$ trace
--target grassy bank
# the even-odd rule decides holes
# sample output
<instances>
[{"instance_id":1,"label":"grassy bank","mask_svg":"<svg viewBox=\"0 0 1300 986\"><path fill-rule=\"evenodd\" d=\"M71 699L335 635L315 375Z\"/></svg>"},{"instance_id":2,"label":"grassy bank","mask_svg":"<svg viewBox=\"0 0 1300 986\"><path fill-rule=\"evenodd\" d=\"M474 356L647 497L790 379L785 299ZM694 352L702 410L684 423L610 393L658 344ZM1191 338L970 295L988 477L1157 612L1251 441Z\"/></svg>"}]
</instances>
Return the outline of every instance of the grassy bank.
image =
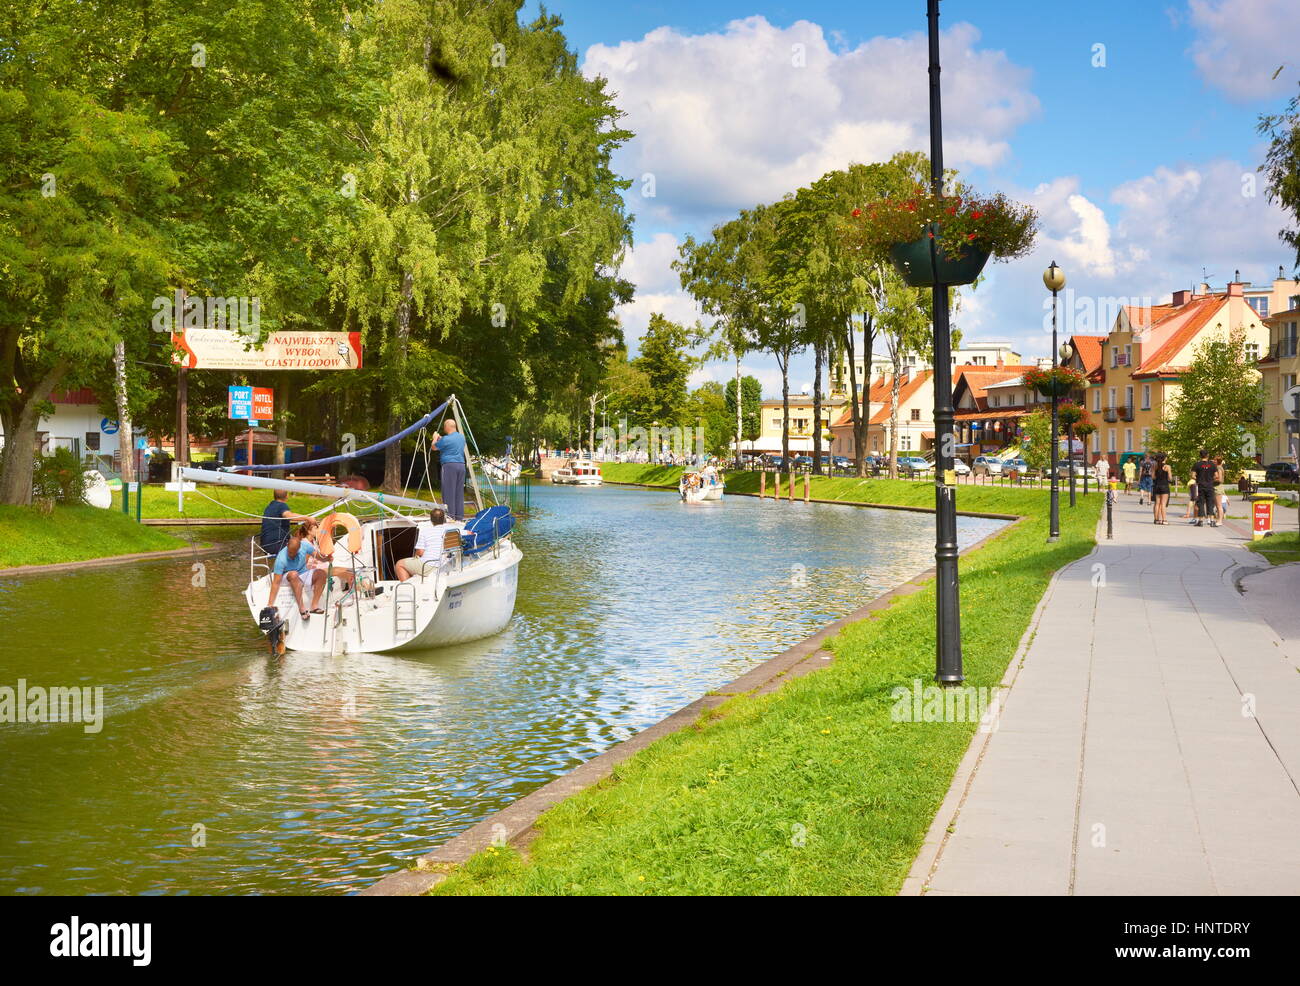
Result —
<instances>
[{"instance_id":1,"label":"grassy bank","mask_svg":"<svg viewBox=\"0 0 1300 986\"><path fill-rule=\"evenodd\" d=\"M141 513L142 519L168 519L185 518L197 522L203 519L251 519L247 514L260 515L272 498L270 490L205 485L200 484L197 491L184 493L185 513L177 511L177 493L164 490L162 486L145 486ZM290 493L288 500L291 511L304 514L311 513L330 505L333 501L325 498L299 495ZM114 511L121 513L121 493L114 492ZM407 493L412 497L429 498L429 491ZM365 512L365 505L357 504L353 509L360 513ZM134 516L134 499L130 505Z\"/></svg>"},{"instance_id":2,"label":"grassy bank","mask_svg":"<svg viewBox=\"0 0 1300 986\"><path fill-rule=\"evenodd\" d=\"M1267 559L1270 563L1275 565L1300 561L1300 534L1294 531L1276 533L1271 536L1258 541L1247 542L1246 547Z\"/></svg>"},{"instance_id":3,"label":"grassy bank","mask_svg":"<svg viewBox=\"0 0 1300 986\"><path fill-rule=\"evenodd\" d=\"M891 894L898 890L978 724L894 722L892 689L932 683L935 600L932 585L849 629L829 643L837 658L831 666L763 697L741 696L722 705L693 728L662 739L620 766L606 783L562 803L543 815L526 859L510 848L493 849L476 857L434 890L441 894ZM1003 533L961 562L965 672L970 686L994 686L1001 678L1053 572L1091 550L1101 497L1091 496L1074 510L1062 508L1062 540L1045 544L1047 499L1035 490L962 488L957 501L964 509L1032 514L1032 519ZM930 506L934 489L928 482L817 480L813 496ZM606 465L609 480L673 484L676 471Z\"/></svg>"},{"instance_id":4,"label":"grassy bank","mask_svg":"<svg viewBox=\"0 0 1300 986\"><path fill-rule=\"evenodd\" d=\"M60 506L49 516L42 515L34 507L0 506L0 570L17 566L81 561L96 558L187 547L187 543L160 530L143 526L115 511L85 506Z\"/></svg>"}]
</instances>

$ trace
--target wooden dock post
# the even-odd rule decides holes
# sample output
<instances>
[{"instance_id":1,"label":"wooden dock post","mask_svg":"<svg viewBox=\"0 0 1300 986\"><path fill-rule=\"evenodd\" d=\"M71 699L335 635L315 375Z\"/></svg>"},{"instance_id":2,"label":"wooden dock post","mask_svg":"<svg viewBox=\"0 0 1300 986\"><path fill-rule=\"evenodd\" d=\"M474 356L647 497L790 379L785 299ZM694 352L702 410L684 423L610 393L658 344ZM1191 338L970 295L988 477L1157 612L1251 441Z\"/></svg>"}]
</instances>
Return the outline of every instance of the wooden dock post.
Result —
<instances>
[{"instance_id":1,"label":"wooden dock post","mask_svg":"<svg viewBox=\"0 0 1300 986\"><path fill-rule=\"evenodd\" d=\"M794 502L795 496L796 473L792 470L789 475L788 498L790 502Z\"/></svg>"},{"instance_id":2,"label":"wooden dock post","mask_svg":"<svg viewBox=\"0 0 1300 986\"><path fill-rule=\"evenodd\" d=\"M760 499L764 498L766 494L766 478L767 474L765 470L760 472Z\"/></svg>"},{"instance_id":3,"label":"wooden dock post","mask_svg":"<svg viewBox=\"0 0 1300 986\"><path fill-rule=\"evenodd\" d=\"M780 472L776 471L774 474L774 499L779 500L781 496Z\"/></svg>"},{"instance_id":4,"label":"wooden dock post","mask_svg":"<svg viewBox=\"0 0 1300 986\"><path fill-rule=\"evenodd\" d=\"M810 474L805 473L804 478L804 491L803 498L805 503L810 502Z\"/></svg>"}]
</instances>

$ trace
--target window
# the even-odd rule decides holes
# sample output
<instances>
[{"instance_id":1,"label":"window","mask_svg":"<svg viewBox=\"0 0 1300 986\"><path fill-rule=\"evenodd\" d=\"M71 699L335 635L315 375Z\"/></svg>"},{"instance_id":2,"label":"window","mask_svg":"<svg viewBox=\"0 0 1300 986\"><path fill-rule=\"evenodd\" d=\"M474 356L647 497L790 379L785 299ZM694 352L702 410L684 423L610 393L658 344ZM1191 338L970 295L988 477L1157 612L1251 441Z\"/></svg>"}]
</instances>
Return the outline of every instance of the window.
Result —
<instances>
[{"instance_id":1,"label":"window","mask_svg":"<svg viewBox=\"0 0 1300 986\"><path fill-rule=\"evenodd\" d=\"M975 356L977 357L972 357L971 362L972 365L987 365L987 358L982 356Z\"/></svg>"},{"instance_id":2,"label":"window","mask_svg":"<svg viewBox=\"0 0 1300 986\"><path fill-rule=\"evenodd\" d=\"M1102 396L1100 388L1093 390L1093 411L1098 414L1101 410L1101 398Z\"/></svg>"},{"instance_id":3,"label":"window","mask_svg":"<svg viewBox=\"0 0 1300 986\"><path fill-rule=\"evenodd\" d=\"M1150 410L1151 406L1151 386L1148 384L1142 386L1142 410Z\"/></svg>"},{"instance_id":4,"label":"window","mask_svg":"<svg viewBox=\"0 0 1300 986\"><path fill-rule=\"evenodd\" d=\"M1092 451L1095 455L1100 453L1100 433L1094 432L1092 436Z\"/></svg>"},{"instance_id":5,"label":"window","mask_svg":"<svg viewBox=\"0 0 1300 986\"><path fill-rule=\"evenodd\" d=\"M85 432L85 448L89 451L100 451L100 432Z\"/></svg>"},{"instance_id":6,"label":"window","mask_svg":"<svg viewBox=\"0 0 1300 986\"><path fill-rule=\"evenodd\" d=\"M1000 407L1000 397L997 395L992 395L990 403L992 407Z\"/></svg>"},{"instance_id":7,"label":"window","mask_svg":"<svg viewBox=\"0 0 1300 986\"><path fill-rule=\"evenodd\" d=\"M1111 368L1115 368L1118 364L1118 360L1119 346L1111 346L1111 360L1110 364Z\"/></svg>"},{"instance_id":8,"label":"window","mask_svg":"<svg viewBox=\"0 0 1300 986\"><path fill-rule=\"evenodd\" d=\"M1129 451L1133 450L1133 428L1125 428L1125 451Z\"/></svg>"},{"instance_id":9,"label":"window","mask_svg":"<svg viewBox=\"0 0 1300 986\"><path fill-rule=\"evenodd\" d=\"M1128 385L1125 389L1125 406L1129 408L1133 407L1133 387Z\"/></svg>"},{"instance_id":10,"label":"window","mask_svg":"<svg viewBox=\"0 0 1300 986\"><path fill-rule=\"evenodd\" d=\"M1108 393L1109 400L1107 406L1113 408L1117 406L1116 402L1117 388L1111 386Z\"/></svg>"},{"instance_id":11,"label":"window","mask_svg":"<svg viewBox=\"0 0 1300 986\"><path fill-rule=\"evenodd\" d=\"M1148 451L1149 447L1149 434L1151 429L1148 427L1144 427L1141 433L1142 451Z\"/></svg>"},{"instance_id":12,"label":"window","mask_svg":"<svg viewBox=\"0 0 1300 986\"><path fill-rule=\"evenodd\" d=\"M911 442L911 437L910 433L904 433L900 436L899 447L901 451L911 451L912 447Z\"/></svg>"},{"instance_id":13,"label":"window","mask_svg":"<svg viewBox=\"0 0 1300 986\"><path fill-rule=\"evenodd\" d=\"M911 421L921 421L921 410L918 408L912 408L911 411Z\"/></svg>"},{"instance_id":14,"label":"window","mask_svg":"<svg viewBox=\"0 0 1300 986\"><path fill-rule=\"evenodd\" d=\"M1117 429L1112 428L1108 430L1108 451L1114 454L1117 450L1116 444L1117 436Z\"/></svg>"},{"instance_id":15,"label":"window","mask_svg":"<svg viewBox=\"0 0 1300 986\"><path fill-rule=\"evenodd\" d=\"M1245 358L1250 362L1256 362L1259 358L1259 343L1247 342L1244 346Z\"/></svg>"},{"instance_id":16,"label":"window","mask_svg":"<svg viewBox=\"0 0 1300 986\"><path fill-rule=\"evenodd\" d=\"M1248 297L1247 302L1260 318L1267 318L1269 314L1269 300L1268 296Z\"/></svg>"}]
</instances>

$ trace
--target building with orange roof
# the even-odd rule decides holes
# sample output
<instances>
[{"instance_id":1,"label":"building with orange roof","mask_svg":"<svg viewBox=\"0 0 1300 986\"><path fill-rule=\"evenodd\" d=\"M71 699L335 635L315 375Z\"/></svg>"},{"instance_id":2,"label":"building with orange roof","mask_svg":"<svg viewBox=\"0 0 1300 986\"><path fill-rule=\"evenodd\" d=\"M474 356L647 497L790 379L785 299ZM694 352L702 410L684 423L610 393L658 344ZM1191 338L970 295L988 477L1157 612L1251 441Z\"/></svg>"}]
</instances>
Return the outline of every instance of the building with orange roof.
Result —
<instances>
[{"instance_id":1,"label":"building with orange roof","mask_svg":"<svg viewBox=\"0 0 1300 986\"><path fill-rule=\"evenodd\" d=\"M954 370L954 417L957 442L962 452L970 452L968 458L995 451L1019 440L1023 419L1037 408L1045 398L1023 385L1023 375L1035 366L1022 364L990 367L978 366L963 366Z\"/></svg>"},{"instance_id":2,"label":"building with orange roof","mask_svg":"<svg viewBox=\"0 0 1300 986\"><path fill-rule=\"evenodd\" d=\"M916 455L932 448L934 443L934 428L933 411L934 403L933 370L902 374L899 381L898 454ZM862 413L868 415L865 453L876 456L887 456L890 449L891 410L893 406L893 376L879 376L873 381ZM856 452L852 427L852 409L846 404L832 424L832 454L853 458Z\"/></svg>"},{"instance_id":3,"label":"building with orange roof","mask_svg":"<svg viewBox=\"0 0 1300 986\"><path fill-rule=\"evenodd\" d=\"M1194 358L1197 348L1210 338L1226 338L1235 331L1244 331L1248 353L1259 359L1268 349L1268 329L1262 322L1256 305L1247 301L1245 282L1233 281L1221 292L1211 291L1209 285L1174 292L1170 303L1146 307L1124 306L1117 312L1115 322L1103 345L1100 365L1089 373L1088 408L1098 430L1092 435L1090 457L1104 455L1117 467L1124 453L1139 453L1149 448L1149 436L1173 410L1171 402L1181 390L1181 377Z\"/></svg>"}]
</instances>

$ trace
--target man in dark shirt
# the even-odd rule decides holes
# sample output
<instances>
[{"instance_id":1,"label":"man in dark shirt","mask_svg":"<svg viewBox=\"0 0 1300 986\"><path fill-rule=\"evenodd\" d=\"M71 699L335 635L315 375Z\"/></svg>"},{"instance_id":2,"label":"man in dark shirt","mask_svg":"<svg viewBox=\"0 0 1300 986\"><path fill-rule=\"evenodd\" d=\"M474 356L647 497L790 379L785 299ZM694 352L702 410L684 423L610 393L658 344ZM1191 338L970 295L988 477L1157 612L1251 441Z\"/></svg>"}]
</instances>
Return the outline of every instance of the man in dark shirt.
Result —
<instances>
[{"instance_id":1,"label":"man in dark shirt","mask_svg":"<svg viewBox=\"0 0 1300 986\"><path fill-rule=\"evenodd\" d=\"M1207 450L1202 449L1198 461L1192 469L1197 489L1197 517L1196 526L1203 526L1205 519L1209 519L1210 526L1218 526L1215 519L1217 512L1217 489L1216 485L1218 466L1209 456Z\"/></svg>"},{"instance_id":2,"label":"man in dark shirt","mask_svg":"<svg viewBox=\"0 0 1300 986\"><path fill-rule=\"evenodd\" d=\"M263 511L259 541L263 550L270 555L276 555L287 543L292 521L304 521L311 518L292 512L287 505L287 491L277 490L273 494L273 499Z\"/></svg>"}]
</instances>

